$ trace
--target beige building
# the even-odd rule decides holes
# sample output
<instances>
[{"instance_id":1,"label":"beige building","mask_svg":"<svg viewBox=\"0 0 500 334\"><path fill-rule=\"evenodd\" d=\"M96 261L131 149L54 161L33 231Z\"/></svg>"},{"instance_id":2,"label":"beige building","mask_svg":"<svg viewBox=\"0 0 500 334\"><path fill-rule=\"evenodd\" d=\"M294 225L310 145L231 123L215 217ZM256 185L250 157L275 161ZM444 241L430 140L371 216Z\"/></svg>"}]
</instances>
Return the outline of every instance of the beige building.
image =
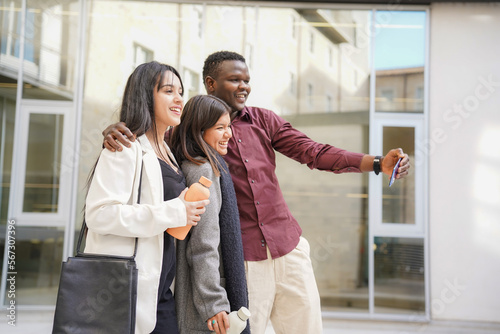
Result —
<instances>
[{"instance_id":1,"label":"beige building","mask_svg":"<svg viewBox=\"0 0 500 334\"><path fill-rule=\"evenodd\" d=\"M377 5L268 1L207 1L1 0L2 30L0 61L0 165L1 169L0 216L0 246L3 250L0 299L5 307L14 299L20 321L22 312L44 311L50 319L57 292L61 261L73 254L75 235L80 229L87 177L101 149L103 128L115 121L127 77L137 65L153 59L173 65L181 72L188 97L204 93L201 69L206 56L217 50L232 50L244 55L250 68L252 91L247 104L272 109L315 140L357 152L381 154L394 147L402 147L412 158L412 172L389 188L385 177L371 174L334 174L311 170L278 153L277 172L285 198L311 244L311 253L325 319L389 320L423 324L445 321L500 330L497 273L500 203L498 170L494 167L500 156L496 143L499 138L500 69L498 65L500 8L497 3L381 4ZM381 69L377 63L379 49L402 60L408 56L399 46L402 39L421 62ZM9 294L8 274L16 272L15 297ZM401 38L396 41L386 37L396 33Z\"/></svg>"}]
</instances>

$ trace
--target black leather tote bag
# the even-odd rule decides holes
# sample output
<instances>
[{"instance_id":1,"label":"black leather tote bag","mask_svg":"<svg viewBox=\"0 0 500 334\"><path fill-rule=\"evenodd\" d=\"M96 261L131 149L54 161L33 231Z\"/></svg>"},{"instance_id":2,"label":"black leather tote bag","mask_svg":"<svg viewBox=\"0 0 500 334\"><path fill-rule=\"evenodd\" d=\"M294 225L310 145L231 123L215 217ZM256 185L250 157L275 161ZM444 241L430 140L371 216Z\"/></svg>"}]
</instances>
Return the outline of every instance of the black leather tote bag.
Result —
<instances>
[{"instance_id":1,"label":"black leather tote bag","mask_svg":"<svg viewBox=\"0 0 500 334\"><path fill-rule=\"evenodd\" d=\"M135 260L137 250L138 238L135 239L134 254L129 257L98 254L82 253L80 249L83 238L88 228L84 220L80 233L77 245L77 253L75 257L69 257L67 261L62 263L61 273L53 325L53 334L125 334L134 333L135 329L138 272ZM138 203L140 199L141 185L140 181Z\"/></svg>"}]
</instances>

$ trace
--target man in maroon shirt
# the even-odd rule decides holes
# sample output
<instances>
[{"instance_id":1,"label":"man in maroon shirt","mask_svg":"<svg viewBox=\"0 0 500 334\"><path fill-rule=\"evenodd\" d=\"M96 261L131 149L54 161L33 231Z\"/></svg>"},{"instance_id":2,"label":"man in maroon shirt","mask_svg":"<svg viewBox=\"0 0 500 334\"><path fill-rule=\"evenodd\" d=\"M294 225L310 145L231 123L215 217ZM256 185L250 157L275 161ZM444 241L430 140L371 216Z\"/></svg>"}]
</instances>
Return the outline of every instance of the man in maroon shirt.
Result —
<instances>
[{"instance_id":1,"label":"man in maroon shirt","mask_svg":"<svg viewBox=\"0 0 500 334\"><path fill-rule=\"evenodd\" d=\"M247 274L250 311L252 315L250 319L252 334L264 334L270 318L276 334L316 334L322 332L320 300L309 255L309 243L301 236L302 231L285 202L275 172L275 150L311 168L336 173L380 171L390 176L398 159L402 158L396 178L407 176L410 165L408 157L401 149L392 149L385 157L349 152L329 145L315 142L270 110L244 106L250 92L250 75L244 58L237 53L222 51L210 55L204 62L203 77L207 93L223 99L232 109L232 124L233 136L229 143L228 153L225 158L229 165L237 196ZM122 134L133 140L133 134L121 124L108 127L103 133L106 137L105 146L110 149L121 149L115 138L127 146L128 141Z\"/></svg>"}]
</instances>

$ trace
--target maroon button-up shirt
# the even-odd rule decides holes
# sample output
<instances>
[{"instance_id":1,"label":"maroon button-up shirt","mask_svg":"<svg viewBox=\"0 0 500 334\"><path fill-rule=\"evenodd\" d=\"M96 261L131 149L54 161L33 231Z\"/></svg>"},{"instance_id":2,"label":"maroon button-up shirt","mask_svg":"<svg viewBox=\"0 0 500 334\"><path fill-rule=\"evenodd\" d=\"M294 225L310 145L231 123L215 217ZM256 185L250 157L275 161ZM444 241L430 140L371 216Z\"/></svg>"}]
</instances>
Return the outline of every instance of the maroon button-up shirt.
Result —
<instances>
[{"instance_id":1,"label":"maroon button-up shirt","mask_svg":"<svg viewBox=\"0 0 500 334\"><path fill-rule=\"evenodd\" d=\"M240 218L245 260L252 261L267 260L266 244L268 246L273 259L285 255L295 248L299 241L302 230L288 208L281 191L275 171L276 166L275 155L275 150L313 169L330 171L335 173L360 172L360 165L363 154L350 152L325 144L315 142L299 131L295 129L286 121L270 110L246 106L232 122L233 137L230 139L228 153L225 158L229 166L235 188Z\"/></svg>"}]
</instances>

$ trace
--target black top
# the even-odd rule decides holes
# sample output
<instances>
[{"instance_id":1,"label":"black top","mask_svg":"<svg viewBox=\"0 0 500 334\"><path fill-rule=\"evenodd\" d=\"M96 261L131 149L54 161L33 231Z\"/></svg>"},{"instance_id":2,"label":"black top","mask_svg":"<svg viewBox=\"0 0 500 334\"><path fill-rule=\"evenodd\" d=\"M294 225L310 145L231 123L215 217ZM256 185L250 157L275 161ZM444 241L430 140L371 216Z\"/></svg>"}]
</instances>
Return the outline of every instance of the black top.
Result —
<instances>
[{"instance_id":1,"label":"black top","mask_svg":"<svg viewBox=\"0 0 500 334\"><path fill-rule=\"evenodd\" d=\"M175 312L175 304L172 291L169 289L175 276L175 270L176 262L174 238L164 231L164 248L162 270L160 278L158 295L157 318L156 328L152 333L163 333L174 334L178 333L177 324L177 320ZM160 164L163 179L164 197L165 201L177 198L186 187L186 181L180 167L176 173L165 161L158 159Z\"/></svg>"}]
</instances>

